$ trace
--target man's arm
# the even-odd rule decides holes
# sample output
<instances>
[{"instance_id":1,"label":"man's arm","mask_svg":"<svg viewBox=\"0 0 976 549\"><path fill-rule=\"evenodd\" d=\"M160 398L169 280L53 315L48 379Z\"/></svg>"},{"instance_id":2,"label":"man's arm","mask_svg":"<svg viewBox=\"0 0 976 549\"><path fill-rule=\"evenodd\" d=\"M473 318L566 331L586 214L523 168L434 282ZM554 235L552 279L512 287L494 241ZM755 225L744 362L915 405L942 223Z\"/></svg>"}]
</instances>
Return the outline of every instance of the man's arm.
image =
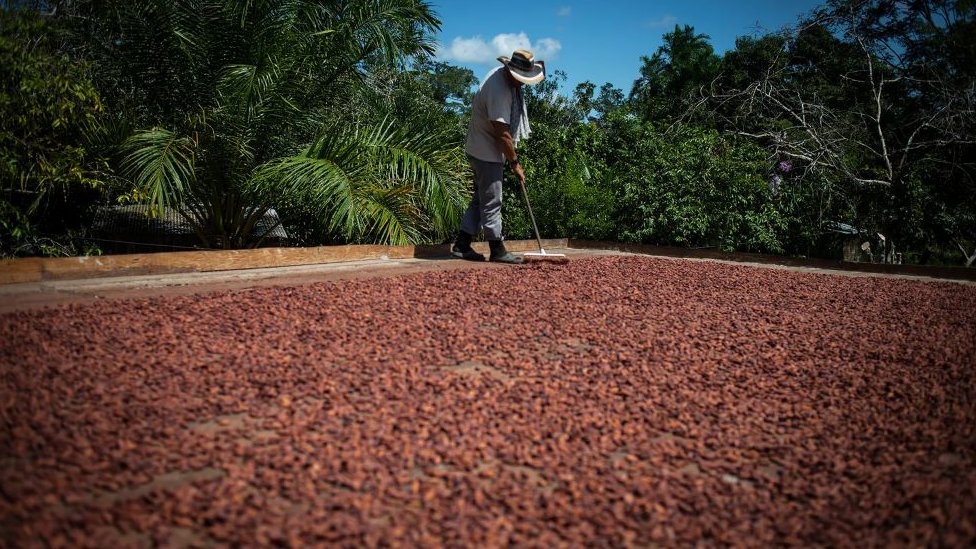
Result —
<instances>
[{"instance_id":1,"label":"man's arm","mask_svg":"<svg viewBox=\"0 0 976 549\"><path fill-rule=\"evenodd\" d=\"M510 126L504 123L495 121L491 121L495 137L501 148L505 157L510 163L514 172L523 184L525 180L524 170L518 160L517 154L512 136L510 132Z\"/></svg>"}]
</instances>

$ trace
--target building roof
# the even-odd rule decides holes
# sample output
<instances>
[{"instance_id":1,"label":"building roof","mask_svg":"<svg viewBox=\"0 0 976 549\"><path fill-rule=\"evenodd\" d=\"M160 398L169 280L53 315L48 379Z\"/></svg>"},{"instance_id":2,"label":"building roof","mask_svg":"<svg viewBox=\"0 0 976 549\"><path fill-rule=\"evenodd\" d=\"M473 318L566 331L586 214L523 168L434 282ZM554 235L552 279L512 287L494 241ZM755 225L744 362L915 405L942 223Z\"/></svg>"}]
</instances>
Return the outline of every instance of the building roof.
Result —
<instances>
[{"instance_id":1,"label":"building roof","mask_svg":"<svg viewBox=\"0 0 976 549\"><path fill-rule=\"evenodd\" d=\"M180 237L195 236L192 222L179 208L164 207L159 215L151 215L151 207L146 205L109 205L98 207L92 226L93 232L101 235L124 236L131 238L143 238L162 239ZM288 235L281 223L280 218L274 209L269 209L254 227L253 236L274 240L288 240Z\"/></svg>"}]
</instances>

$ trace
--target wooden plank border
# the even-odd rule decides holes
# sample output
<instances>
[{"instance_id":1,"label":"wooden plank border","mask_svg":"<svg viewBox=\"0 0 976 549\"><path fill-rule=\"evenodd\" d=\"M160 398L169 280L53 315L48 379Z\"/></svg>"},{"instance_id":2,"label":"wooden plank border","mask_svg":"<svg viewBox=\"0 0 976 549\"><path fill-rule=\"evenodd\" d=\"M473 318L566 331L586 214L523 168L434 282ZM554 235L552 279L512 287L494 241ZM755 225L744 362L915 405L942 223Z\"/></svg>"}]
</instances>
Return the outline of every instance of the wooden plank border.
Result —
<instances>
[{"instance_id":1,"label":"wooden plank border","mask_svg":"<svg viewBox=\"0 0 976 549\"><path fill-rule=\"evenodd\" d=\"M0 284L106 277L254 269L369 260L449 257L450 245L404 246L361 245L341 245L301 248L262 248L242 250L210 250L57 258L24 258L0 260ZM519 252L536 250L538 246L535 240L505 241L509 250ZM545 248L567 248L568 239L547 239L542 241ZM482 253L487 253L487 244L479 241L474 247Z\"/></svg>"},{"instance_id":2,"label":"wooden plank border","mask_svg":"<svg viewBox=\"0 0 976 549\"><path fill-rule=\"evenodd\" d=\"M206 272L294 266L367 260L449 257L449 245L404 246L344 245L301 248L263 248L244 250L212 250L59 258L24 258L0 260L0 285L43 281L175 273ZM960 280L976 281L976 268L854 263L835 260L800 258L749 253L723 252L713 249L694 249L569 239L545 239L542 246L553 249L568 248L596 250L611 250L650 255L685 258L710 259L884 274L898 274ZM511 251L520 252L537 250L536 240L505 241ZM482 253L487 253L487 244L482 242L473 246Z\"/></svg>"},{"instance_id":3,"label":"wooden plank border","mask_svg":"<svg viewBox=\"0 0 976 549\"><path fill-rule=\"evenodd\" d=\"M785 256L738 252L725 252L715 249L696 249L599 241L569 239L568 248L598 250L619 251L631 253L681 258L710 259L775 265L882 274L892 274L927 277L957 280L976 281L976 268L914 265L894 265L846 262L839 260L789 257Z\"/></svg>"}]
</instances>

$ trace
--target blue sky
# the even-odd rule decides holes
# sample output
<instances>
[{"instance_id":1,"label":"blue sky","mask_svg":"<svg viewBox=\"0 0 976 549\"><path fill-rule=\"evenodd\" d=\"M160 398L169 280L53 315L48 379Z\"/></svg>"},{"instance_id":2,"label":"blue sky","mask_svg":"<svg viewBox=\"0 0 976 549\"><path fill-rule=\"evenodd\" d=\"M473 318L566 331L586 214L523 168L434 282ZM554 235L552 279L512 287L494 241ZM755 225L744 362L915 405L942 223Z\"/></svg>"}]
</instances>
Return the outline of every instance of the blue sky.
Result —
<instances>
[{"instance_id":1,"label":"blue sky","mask_svg":"<svg viewBox=\"0 0 976 549\"><path fill-rule=\"evenodd\" d=\"M692 25L697 33L706 34L718 54L733 48L737 36L774 31L796 22L797 18L822 4L824 0L580 0L479 3L467 0L432 0L434 9L442 21L439 59L470 68L479 79L499 63L495 60L498 55L510 55L515 48L527 46L546 62L548 71L563 70L569 75L563 93L570 93L578 82L589 80L599 86L608 81L628 93L638 74L642 55L652 55L661 44L662 35L673 30L675 25Z\"/></svg>"}]
</instances>

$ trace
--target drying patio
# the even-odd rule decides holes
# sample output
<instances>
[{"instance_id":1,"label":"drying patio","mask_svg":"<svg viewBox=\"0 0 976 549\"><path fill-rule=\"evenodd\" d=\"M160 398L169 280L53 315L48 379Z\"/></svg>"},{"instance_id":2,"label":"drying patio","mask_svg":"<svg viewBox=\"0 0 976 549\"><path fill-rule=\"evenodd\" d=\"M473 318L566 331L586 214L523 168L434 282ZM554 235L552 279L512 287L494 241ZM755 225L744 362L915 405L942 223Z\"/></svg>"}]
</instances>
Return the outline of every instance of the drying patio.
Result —
<instances>
[{"instance_id":1,"label":"drying patio","mask_svg":"<svg viewBox=\"0 0 976 549\"><path fill-rule=\"evenodd\" d=\"M133 274L125 278L43 279L2 286L7 314L0 315L0 512L0 545L30 546L413 545L417 546L598 545L635 547L705 545L971 546L976 540L976 285L965 283L623 254L595 250L575 252L570 265L501 266L418 258L374 258L353 263L205 273Z\"/></svg>"}]
</instances>

